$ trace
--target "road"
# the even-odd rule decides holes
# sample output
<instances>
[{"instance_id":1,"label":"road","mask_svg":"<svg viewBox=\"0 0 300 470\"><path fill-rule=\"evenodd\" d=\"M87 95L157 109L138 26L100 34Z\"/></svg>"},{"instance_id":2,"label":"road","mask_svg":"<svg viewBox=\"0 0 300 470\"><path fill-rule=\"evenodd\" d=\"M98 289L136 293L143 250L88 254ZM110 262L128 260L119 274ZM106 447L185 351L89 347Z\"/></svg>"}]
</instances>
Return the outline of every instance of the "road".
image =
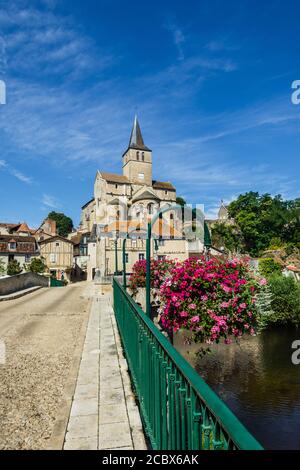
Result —
<instances>
[{"instance_id":1,"label":"road","mask_svg":"<svg viewBox=\"0 0 300 470\"><path fill-rule=\"evenodd\" d=\"M46 447L52 431L55 418L59 416L59 405L65 385L67 381L75 349L78 344L82 345L82 326L88 316L89 306L89 298L91 293L92 285L85 282L64 287L48 288L42 289L15 300L0 302L0 339L5 342L6 352L6 358L5 363L0 365L0 449L41 449Z\"/></svg>"}]
</instances>

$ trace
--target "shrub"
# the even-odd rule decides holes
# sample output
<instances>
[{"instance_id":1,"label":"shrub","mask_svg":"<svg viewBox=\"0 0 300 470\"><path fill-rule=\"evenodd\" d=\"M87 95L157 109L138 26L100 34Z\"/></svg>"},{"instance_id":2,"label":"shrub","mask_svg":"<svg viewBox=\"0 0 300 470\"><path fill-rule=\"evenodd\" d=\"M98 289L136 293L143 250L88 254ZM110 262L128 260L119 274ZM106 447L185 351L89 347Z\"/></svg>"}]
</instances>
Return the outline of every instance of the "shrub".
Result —
<instances>
[{"instance_id":1,"label":"shrub","mask_svg":"<svg viewBox=\"0 0 300 470\"><path fill-rule=\"evenodd\" d=\"M10 275L16 275L21 273L22 271L22 269L19 262L16 260L10 260L7 267L7 274Z\"/></svg>"},{"instance_id":2,"label":"shrub","mask_svg":"<svg viewBox=\"0 0 300 470\"><path fill-rule=\"evenodd\" d=\"M282 270L282 268L281 264L276 261L272 258L261 258L259 261L259 271L261 275L267 278L268 278L273 275L277 275L281 274Z\"/></svg>"},{"instance_id":3,"label":"shrub","mask_svg":"<svg viewBox=\"0 0 300 470\"><path fill-rule=\"evenodd\" d=\"M30 263L27 267L27 270L34 273L44 273L47 267L44 261L44 258L32 258Z\"/></svg>"},{"instance_id":4,"label":"shrub","mask_svg":"<svg viewBox=\"0 0 300 470\"><path fill-rule=\"evenodd\" d=\"M240 260L225 261L213 259L207 261L203 258L199 260L191 258L175 265L171 272L169 278L163 283L160 290L162 305L160 312L163 327L169 331L182 329L190 331L194 342L218 343L222 338L227 345L231 341L230 336L237 338L241 337L244 333L254 334L259 318L259 313L255 303L255 298L262 286L266 285L266 280L255 278L247 263Z\"/></svg>"},{"instance_id":5,"label":"shrub","mask_svg":"<svg viewBox=\"0 0 300 470\"><path fill-rule=\"evenodd\" d=\"M0 260L0 275L6 274L5 273L5 263L3 259L1 257Z\"/></svg>"},{"instance_id":6,"label":"shrub","mask_svg":"<svg viewBox=\"0 0 300 470\"><path fill-rule=\"evenodd\" d=\"M290 323L300 327L300 284L291 277L277 276L270 277L269 284L272 295L272 299L271 304L273 312L268 318L269 324L285 324Z\"/></svg>"}]
</instances>

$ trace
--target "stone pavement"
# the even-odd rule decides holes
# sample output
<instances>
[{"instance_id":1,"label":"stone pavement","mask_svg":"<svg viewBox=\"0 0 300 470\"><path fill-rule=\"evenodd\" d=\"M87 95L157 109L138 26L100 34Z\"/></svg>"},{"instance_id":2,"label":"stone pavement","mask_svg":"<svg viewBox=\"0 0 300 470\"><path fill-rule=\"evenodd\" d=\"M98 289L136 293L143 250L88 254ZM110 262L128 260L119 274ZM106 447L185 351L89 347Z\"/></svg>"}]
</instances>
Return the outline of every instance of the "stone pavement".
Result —
<instances>
[{"instance_id":1,"label":"stone pavement","mask_svg":"<svg viewBox=\"0 0 300 470\"><path fill-rule=\"evenodd\" d=\"M127 450L136 449L141 450L146 448L145 440L138 408L133 395L127 368L127 363L123 355L115 318L112 306L112 292L101 295L99 286L95 286L96 292L93 299L83 352L64 445L64 450L75 449L89 449L94 450L99 449L118 449Z\"/></svg>"}]
</instances>

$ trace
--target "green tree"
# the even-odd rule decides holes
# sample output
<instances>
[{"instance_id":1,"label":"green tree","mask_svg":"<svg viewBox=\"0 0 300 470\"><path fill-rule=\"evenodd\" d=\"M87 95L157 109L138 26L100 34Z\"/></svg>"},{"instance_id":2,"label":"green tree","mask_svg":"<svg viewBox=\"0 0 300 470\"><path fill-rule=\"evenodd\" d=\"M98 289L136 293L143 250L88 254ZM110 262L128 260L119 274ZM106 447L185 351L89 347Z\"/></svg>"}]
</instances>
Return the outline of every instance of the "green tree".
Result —
<instances>
[{"instance_id":1,"label":"green tree","mask_svg":"<svg viewBox=\"0 0 300 470\"><path fill-rule=\"evenodd\" d=\"M240 196L228 205L229 216L233 218L240 229L243 236L243 251L253 256L259 256L264 250L268 249L275 239L282 247L285 243L290 242L297 246L300 245L300 220L299 215L300 209L300 204L299 200L291 201L284 201L280 195L273 197L268 194L261 195L257 192L248 192Z\"/></svg>"},{"instance_id":2,"label":"green tree","mask_svg":"<svg viewBox=\"0 0 300 470\"><path fill-rule=\"evenodd\" d=\"M30 263L27 267L27 270L31 272L38 273L44 273L47 267L44 261L44 258L32 258Z\"/></svg>"},{"instance_id":3,"label":"green tree","mask_svg":"<svg viewBox=\"0 0 300 470\"><path fill-rule=\"evenodd\" d=\"M270 278L270 276L279 275L282 273L282 265L272 258L261 258L259 261L259 271L261 275L267 278Z\"/></svg>"},{"instance_id":4,"label":"green tree","mask_svg":"<svg viewBox=\"0 0 300 470\"><path fill-rule=\"evenodd\" d=\"M223 222L220 222L213 225L211 229L212 245L219 249L222 248L229 252L235 253L241 250L242 244L242 236L240 232L237 227L233 225L229 225Z\"/></svg>"},{"instance_id":5,"label":"green tree","mask_svg":"<svg viewBox=\"0 0 300 470\"><path fill-rule=\"evenodd\" d=\"M300 327L300 284L291 277L277 276L272 276L269 281L270 288L272 295L272 299L271 303L273 314L268 317L269 324L293 324Z\"/></svg>"},{"instance_id":6,"label":"green tree","mask_svg":"<svg viewBox=\"0 0 300 470\"><path fill-rule=\"evenodd\" d=\"M22 271L22 269L19 262L16 260L10 260L7 267L7 274L11 276L14 275L20 274Z\"/></svg>"},{"instance_id":7,"label":"green tree","mask_svg":"<svg viewBox=\"0 0 300 470\"><path fill-rule=\"evenodd\" d=\"M56 223L57 230L58 234L64 237L66 237L72 231L73 227L73 222L71 218L62 213L58 213L58 212L53 211L48 214L48 218L54 220Z\"/></svg>"},{"instance_id":8,"label":"green tree","mask_svg":"<svg viewBox=\"0 0 300 470\"><path fill-rule=\"evenodd\" d=\"M0 260L0 275L1 275L5 274L6 270L5 267L5 263L3 259L1 257Z\"/></svg>"}]
</instances>

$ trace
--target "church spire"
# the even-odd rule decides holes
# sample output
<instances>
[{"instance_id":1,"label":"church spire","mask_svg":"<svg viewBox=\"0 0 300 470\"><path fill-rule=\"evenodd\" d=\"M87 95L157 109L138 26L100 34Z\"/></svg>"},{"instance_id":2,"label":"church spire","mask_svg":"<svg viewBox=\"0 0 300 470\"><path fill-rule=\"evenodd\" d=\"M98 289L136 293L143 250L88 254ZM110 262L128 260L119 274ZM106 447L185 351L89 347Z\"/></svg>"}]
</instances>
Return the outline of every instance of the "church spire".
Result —
<instances>
[{"instance_id":1,"label":"church spire","mask_svg":"<svg viewBox=\"0 0 300 470\"><path fill-rule=\"evenodd\" d=\"M137 117L137 115L135 115L134 121L131 133L129 144L129 148L139 149L144 150L150 150L145 145L143 139L140 127Z\"/></svg>"}]
</instances>

